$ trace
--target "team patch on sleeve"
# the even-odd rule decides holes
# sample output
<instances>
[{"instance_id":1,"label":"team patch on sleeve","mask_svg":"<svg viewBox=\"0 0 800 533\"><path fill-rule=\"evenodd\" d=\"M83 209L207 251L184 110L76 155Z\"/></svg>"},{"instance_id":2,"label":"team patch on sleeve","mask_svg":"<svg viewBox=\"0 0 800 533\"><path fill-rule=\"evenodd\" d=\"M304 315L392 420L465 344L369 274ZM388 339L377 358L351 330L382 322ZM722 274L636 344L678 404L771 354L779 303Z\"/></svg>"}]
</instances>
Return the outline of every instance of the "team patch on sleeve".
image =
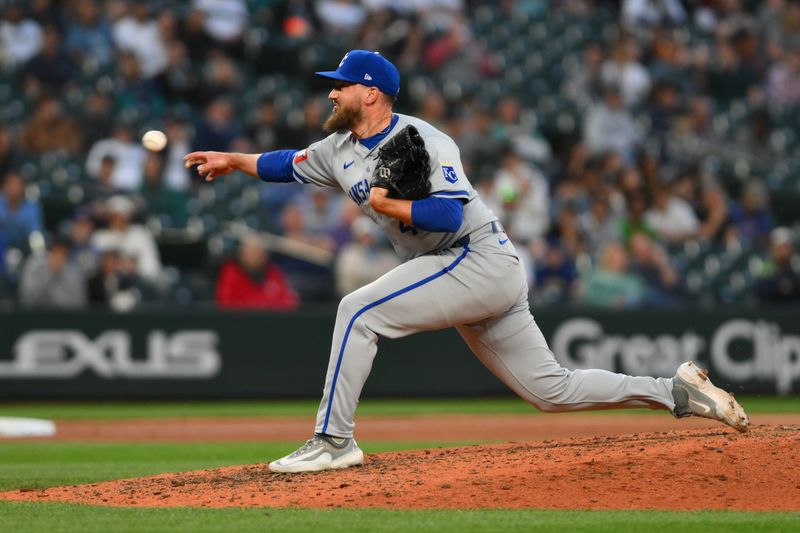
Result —
<instances>
[{"instance_id":1,"label":"team patch on sleeve","mask_svg":"<svg viewBox=\"0 0 800 533\"><path fill-rule=\"evenodd\" d=\"M307 149L303 149L303 150L297 152L294 157L293 162L294 164L298 164L307 159L308 159Z\"/></svg>"},{"instance_id":2,"label":"team patch on sleeve","mask_svg":"<svg viewBox=\"0 0 800 533\"><path fill-rule=\"evenodd\" d=\"M442 169L445 180L451 183L455 183L459 180L455 170L453 166L444 166L443 164Z\"/></svg>"}]
</instances>

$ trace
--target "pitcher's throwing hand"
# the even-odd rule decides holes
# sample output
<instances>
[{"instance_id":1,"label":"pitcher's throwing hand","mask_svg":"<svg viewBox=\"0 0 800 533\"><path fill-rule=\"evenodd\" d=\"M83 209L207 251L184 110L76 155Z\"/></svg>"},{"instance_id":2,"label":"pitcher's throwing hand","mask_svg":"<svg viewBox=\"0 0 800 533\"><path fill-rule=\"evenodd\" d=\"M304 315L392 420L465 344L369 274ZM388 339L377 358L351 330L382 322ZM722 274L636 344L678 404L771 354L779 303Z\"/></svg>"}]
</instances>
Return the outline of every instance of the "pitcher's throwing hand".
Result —
<instances>
[{"instance_id":1,"label":"pitcher's throwing hand","mask_svg":"<svg viewBox=\"0 0 800 533\"><path fill-rule=\"evenodd\" d=\"M227 174L236 170L232 160L236 154L208 151L197 151L189 154L184 157L184 162L186 169L197 165L197 172L208 182L212 181L217 177Z\"/></svg>"}]
</instances>

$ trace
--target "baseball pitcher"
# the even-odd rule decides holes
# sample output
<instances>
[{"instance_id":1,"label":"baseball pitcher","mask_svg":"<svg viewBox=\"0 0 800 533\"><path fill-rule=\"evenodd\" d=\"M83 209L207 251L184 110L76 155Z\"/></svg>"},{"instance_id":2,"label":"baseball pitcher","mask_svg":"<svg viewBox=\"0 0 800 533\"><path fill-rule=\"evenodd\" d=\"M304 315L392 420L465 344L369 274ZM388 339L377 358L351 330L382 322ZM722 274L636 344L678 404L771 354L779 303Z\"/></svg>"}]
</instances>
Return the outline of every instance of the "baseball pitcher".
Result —
<instances>
[{"instance_id":1,"label":"baseball pitcher","mask_svg":"<svg viewBox=\"0 0 800 533\"><path fill-rule=\"evenodd\" d=\"M601 370L569 370L558 365L530 311L526 279L515 248L496 218L473 189L462 166L458 147L450 137L422 120L392 112L399 90L400 75L393 64L376 52L353 50L346 54L335 71L315 73L334 82L328 97L334 106L323 127L332 134L306 148L254 154L195 152L185 156L186 167L195 165L208 182L231 171L241 171L267 182L293 182L340 189L385 231L404 263L370 284L344 297L338 308L323 396L318 410L314 435L300 449L268 465L274 472L302 472L351 467L363 463L363 454L353 437L355 408L376 354L378 337L397 338L425 330L455 327L479 360L517 394L542 411L553 412L645 407L668 410L678 417L695 415L719 420L738 430L747 431L748 416L730 394L712 385L704 372L689 361L680 366L674 378L633 377Z\"/></svg>"}]
</instances>

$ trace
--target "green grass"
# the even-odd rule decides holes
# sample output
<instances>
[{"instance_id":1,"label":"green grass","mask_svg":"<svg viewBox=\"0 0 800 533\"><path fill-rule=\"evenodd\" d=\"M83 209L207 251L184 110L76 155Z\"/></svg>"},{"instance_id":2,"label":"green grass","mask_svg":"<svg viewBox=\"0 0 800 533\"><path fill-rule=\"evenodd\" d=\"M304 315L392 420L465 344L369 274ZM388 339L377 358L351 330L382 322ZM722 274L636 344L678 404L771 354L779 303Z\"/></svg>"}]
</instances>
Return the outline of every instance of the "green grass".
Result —
<instances>
[{"instance_id":1,"label":"green grass","mask_svg":"<svg viewBox=\"0 0 800 533\"><path fill-rule=\"evenodd\" d=\"M548 511L530 510L508 511L489 510L457 511L323 510L285 509L152 509L108 508L63 504L32 504L0 503L0 531L31 532L45 531L49 533L68 531L121 533L131 531L188 532L267 531L351 532L392 531L448 532L497 531L533 531L550 532L579 531L626 533L645 530L649 533L687 531L695 533L791 531L800 527L800 515L785 513L683 512L609 511Z\"/></svg>"},{"instance_id":2,"label":"green grass","mask_svg":"<svg viewBox=\"0 0 800 533\"><path fill-rule=\"evenodd\" d=\"M162 443L104 443L56 442L0 443L0 491L24 488L39 488L152 475L161 473L195 470L242 464L264 463L293 451L301 442L286 442ZM466 443L426 442L359 442L367 454L406 449L416 449L461 445Z\"/></svg>"},{"instance_id":3,"label":"green grass","mask_svg":"<svg viewBox=\"0 0 800 533\"><path fill-rule=\"evenodd\" d=\"M496 510L455 511L326 510L285 509L143 509L111 508L53 503L20 503L0 502L0 531L40 531L51 533L62 531L103 532L149 531L180 532L220 531L458 531L607 531L611 532L708 531L800 531L800 513L693 512ZM293 450L299 442L147 443L44 442L0 442L0 490L56 486L240 464L262 463ZM0 404L0 416L26 416L63 419L107 419L156 417L227 416L314 416L317 401L280 401L161 403ZM358 409L361 416L399 416L412 414L535 413L526 403L514 398L489 399L405 400L365 400ZM753 397L741 399L751 413L800 413L800 398ZM359 442L367 453L467 444L438 442ZM649 411L622 411L613 413L637 413Z\"/></svg>"},{"instance_id":4,"label":"green grass","mask_svg":"<svg viewBox=\"0 0 800 533\"><path fill-rule=\"evenodd\" d=\"M304 416L311 417L317 412L318 400L255 400L251 401L153 402L144 403L128 402L34 403L0 403L0 416L14 416L59 419L109 419L165 417L191 417ZM360 402L358 416L393 416L451 414L533 414L538 412L529 405L516 397L497 398L441 399L366 399ZM784 397L754 396L738 398L750 414L777 413L800 413L800 396ZM653 412L648 410L625 410L605 412L616 414L636 414Z\"/></svg>"}]
</instances>

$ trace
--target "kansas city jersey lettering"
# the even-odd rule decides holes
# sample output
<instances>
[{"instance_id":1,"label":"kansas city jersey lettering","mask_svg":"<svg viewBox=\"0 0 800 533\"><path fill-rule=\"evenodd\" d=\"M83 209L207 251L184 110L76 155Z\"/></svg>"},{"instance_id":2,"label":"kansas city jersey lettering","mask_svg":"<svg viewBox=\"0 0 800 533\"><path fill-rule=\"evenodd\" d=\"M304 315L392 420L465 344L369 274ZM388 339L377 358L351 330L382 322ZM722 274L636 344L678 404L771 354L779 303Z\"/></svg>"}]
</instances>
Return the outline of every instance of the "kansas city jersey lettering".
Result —
<instances>
[{"instance_id":1,"label":"kansas city jersey lettering","mask_svg":"<svg viewBox=\"0 0 800 533\"><path fill-rule=\"evenodd\" d=\"M370 187L367 179L358 182L351 187L347 193L350 198L360 206L363 202L369 199L369 195Z\"/></svg>"},{"instance_id":2,"label":"kansas city jersey lettering","mask_svg":"<svg viewBox=\"0 0 800 533\"><path fill-rule=\"evenodd\" d=\"M395 114L389 134L379 141L377 145L365 145L348 132L337 132L297 153L293 161L293 177L301 183L341 189L357 204L364 215L370 217L384 231L402 260L450 247L457 241L476 229L497 218L477 196L464 171L458 148L451 138L424 121L401 114ZM369 184L381 146L407 125L414 125L424 140L430 159L430 196L458 200L463 203L463 223L457 232L430 232L401 222L394 218L376 213L369 204L370 188Z\"/></svg>"}]
</instances>

